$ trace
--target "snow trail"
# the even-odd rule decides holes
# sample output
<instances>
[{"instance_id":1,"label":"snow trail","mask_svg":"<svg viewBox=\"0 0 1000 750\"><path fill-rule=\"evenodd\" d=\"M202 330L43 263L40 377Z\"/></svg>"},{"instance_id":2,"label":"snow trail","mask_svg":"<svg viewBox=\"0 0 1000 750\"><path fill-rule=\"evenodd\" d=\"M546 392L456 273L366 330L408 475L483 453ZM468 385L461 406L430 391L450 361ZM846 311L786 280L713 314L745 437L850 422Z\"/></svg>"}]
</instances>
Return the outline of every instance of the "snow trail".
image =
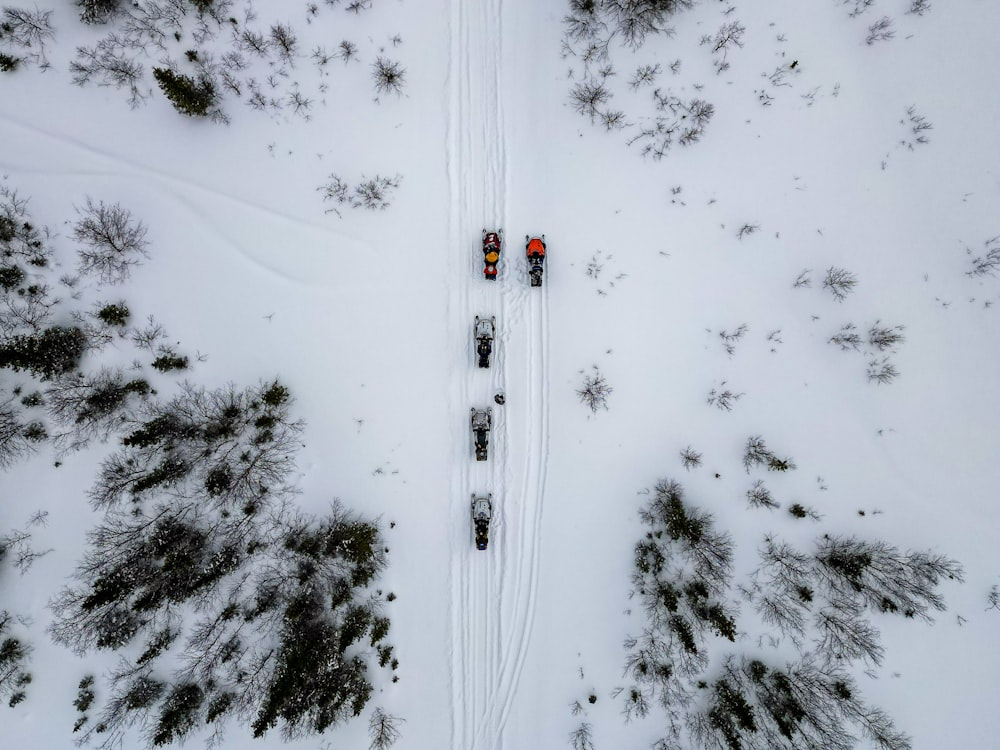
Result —
<instances>
[{"instance_id":1,"label":"snow trail","mask_svg":"<svg viewBox=\"0 0 1000 750\"><path fill-rule=\"evenodd\" d=\"M482 230L507 229L509 174L502 69L503 0L471 4L455 0L451 5L449 69L447 91L450 106L447 139L450 205L449 238L452 277L449 282L448 316L455 360L450 386L451 411L456 429L453 442L452 533L450 679L451 743L454 750L499 750L503 745L503 729L510 714L525 661L536 605L541 526L548 451L548 290L529 288L523 244L517 235L504 237L498 280L485 282L479 249ZM471 495L492 493L493 513L488 551L478 552L472 544ZM468 411L472 408L493 408L493 425L487 463L473 460ZM490 369L476 367L472 328L475 316L495 316L497 329ZM493 403L496 393L510 395L504 406Z\"/></svg>"}]
</instances>

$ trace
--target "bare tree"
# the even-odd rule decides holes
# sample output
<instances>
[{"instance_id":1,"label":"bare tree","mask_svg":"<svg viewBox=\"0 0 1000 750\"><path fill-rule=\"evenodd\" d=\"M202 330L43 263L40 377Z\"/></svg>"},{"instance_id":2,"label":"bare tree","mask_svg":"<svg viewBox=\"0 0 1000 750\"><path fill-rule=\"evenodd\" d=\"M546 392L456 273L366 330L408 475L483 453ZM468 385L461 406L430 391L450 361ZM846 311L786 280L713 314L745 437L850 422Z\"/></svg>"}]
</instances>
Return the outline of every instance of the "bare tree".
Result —
<instances>
[{"instance_id":1,"label":"bare tree","mask_svg":"<svg viewBox=\"0 0 1000 750\"><path fill-rule=\"evenodd\" d=\"M602 408L608 410L607 400L614 389L608 383L602 372L594 365L592 374L584 375L583 384L576 392L579 399L595 413Z\"/></svg>"},{"instance_id":2,"label":"bare tree","mask_svg":"<svg viewBox=\"0 0 1000 750\"><path fill-rule=\"evenodd\" d=\"M400 736L398 725L401 719L385 713L380 707L376 707L373 711L369 720L370 750L387 750L393 746Z\"/></svg>"},{"instance_id":3,"label":"bare tree","mask_svg":"<svg viewBox=\"0 0 1000 750\"><path fill-rule=\"evenodd\" d=\"M583 722L569 734L569 740L570 746L575 750L594 750L594 745L592 739L592 727L588 722Z\"/></svg>"},{"instance_id":4,"label":"bare tree","mask_svg":"<svg viewBox=\"0 0 1000 750\"><path fill-rule=\"evenodd\" d=\"M779 503L775 501L769 489L764 485L763 481L758 479L746 493L746 497L748 502L751 507L765 507L771 509L780 507Z\"/></svg>"},{"instance_id":5,"label":"bare tree","mask_svg":"<svg viewBox=\"0 0 1000 750\"><path fill-rule=\"evenodd\" d=\"M117 203L107 205L102 201L95 204L88 196L85 207L77 210L81 217L74 226L72 237L83 246L78 253L79 258L78 269L83 274L96 274L102 283L117 284L127 280L133 268L140 265L147 256L146 226L134 218L131 212Z\"/></svg>"},{"instance_id":6,"label":"bare tree","mask_svg":"<svg viewBox=\"0 0 1000 750\"><path fill-rule=\"evenodd\" d=\"M570 99L573 108L580 114L588 116L592 121L598 117L602 106L611 100L612 94L604 80L591 79L576 84L571 88Z\"/></svg>"},{"instance_id":7,"label":"bare tree","mask_svg":"<svg viewBox=\"0 0 1000 750\"><path fill-rule=\"evenodd\" d=\"M857 277L847 269L831 267L827 270L822 287L829 290L837 301L843 301L849 293L853 292L857 282Z\"/></svg>"}]
</instances>

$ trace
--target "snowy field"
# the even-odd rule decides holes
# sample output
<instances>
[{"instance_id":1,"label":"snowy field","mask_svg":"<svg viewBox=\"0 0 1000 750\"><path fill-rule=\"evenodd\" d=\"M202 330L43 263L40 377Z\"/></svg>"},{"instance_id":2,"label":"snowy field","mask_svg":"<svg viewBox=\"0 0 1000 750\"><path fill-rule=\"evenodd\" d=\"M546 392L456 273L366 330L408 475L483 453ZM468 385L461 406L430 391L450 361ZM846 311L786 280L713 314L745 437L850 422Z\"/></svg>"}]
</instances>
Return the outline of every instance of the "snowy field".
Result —
<instances>
[{"instance_id":1,"label":"snowy field","mask_svg":"<svg viewBox=\"0 0 1000 750\"><path fill-rule=\"evenodd\" d=\"M299 37L295 49L250 71L271 102L248 107L254 86L222 92L227 123L176 113L147 70L168 59L188 71L184 42L149 48L137 106L130 108L128 87L72 83L78 47L97 45L109 28L80 23L74 3L39 0L55 31L38 57L0 75L0 170L5 188L18 191L65 274L75 266L73 228L87 199L121 204L147 227L148 257L104 298L123 299L137 322L153 315L191 364L185 372L147 372L158 398L172 398L182 377L210 389L280 380L293 395L292 416L306 423L296 442L293 503L305 513L324 514L334 499L381 524L388 564L378 581L397 668L370 667L373 694L360 716L325 731L283 741L279 727L255 740L247 722L231 721L219 746L339 749L367 747L373 709L397 718L399 750L571 747L648 747L668 734L655 687L625 673L627 641L650 626L633 576L643 508L660 480L679 481L687 504L708 513L732 541L732 583L715 597L735 617L734 639L705 633L695 708L720 676L726 654L746 655L780 669L806 652L761 618L750 590L765 537L809 551L826 535L876 541L957 561L963 581L941 579L928 621L866 606L863 617L879 634L883 656L839 661L870 706L881 707L916 748L1000 747L1000 634L998 534L1000 371L1000 196L998 3L982 0L922 3L909 0L771 0L755 3L695 2L633 49L614 36L605 55L584 60L587 39L569 39L566 0L379 0L358 4L288 0L233 1L222 22L236 27L282 23ZM87 500L102 462L122 441L117 434L65 455L44 440L1 475L0 536L26 529L38 558L20 574L10 553L0 565L0 610L12 613L11 631L31 646L25 700L0 713L0 747L74 748L78 682L95 674L93 717L110 694L103 680L122 657L136 659L138 644L77 654L50 638L51 601L75 572L101 514ZM330 193L333 174L350 184L385 177L387 205L372 211ZM477 369L471 333L474 316L496 316L498 333L491 369ZM488 550L473 547L469 503L472 494L492 493L494 511ZM473 461L468 409L490 405L494 418L488 462ZM503 228L506 239L497 282L482 279L481 229ZM544 286L529 288L522 237L545 234L548 245ZM129 366L135 352L118 340L84 356L83 367ZM794 466L772 472L744 460L753 436ZM380 57L406 70L399 90L377 91L372 67ZM0 368L1 400L18 404L27 374ZM693 98L712 105L700 131L684 143ZM592 410L578 392L597 376L611 388ZM124 731L123 748L146 747L150 733L139 722ZM632 688L648 692L648 714L628 705ZM755 507L747 498L758 480L773 500ZM658 116L679 125L671 140L654 131ZM602 87L608 96L582 100L582 84ZM859 748L880 746L851 724ZM188 741L199 744L213 733L199 724ZM85 283L77 291L88 305L99 291ZM19 50L0 34L0 53Z\"/></svg>"}]
</instances>

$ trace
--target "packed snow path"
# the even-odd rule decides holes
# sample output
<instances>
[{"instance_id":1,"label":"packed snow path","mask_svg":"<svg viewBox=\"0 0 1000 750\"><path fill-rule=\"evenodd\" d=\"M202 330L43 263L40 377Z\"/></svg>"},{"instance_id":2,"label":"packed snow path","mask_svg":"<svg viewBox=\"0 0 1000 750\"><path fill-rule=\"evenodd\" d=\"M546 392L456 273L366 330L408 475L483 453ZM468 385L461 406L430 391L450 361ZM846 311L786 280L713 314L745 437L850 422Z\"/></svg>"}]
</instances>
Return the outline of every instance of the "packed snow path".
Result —
<instances>
[{"instance_id":1,"label":"packed snow path","mask_svg":"<svg viewBox=\"0 0 1000 750\"><path fill-rule=\"evenodd\" d=\"M521 236L514 227L504 238L499 277L494 283L485 281L480 250L481 230L506 229L508 161L501 92L502 0L471 4L455 0L451 6L450 28L448 168L450 212L449 316L453 345L450 416L454 427L451 523L451 695L452 747L456 750L499 749L525 660L535 607L548 434L547 290L529 289ZM481 553L472 545L471 494L492 494L493 508L489 548ZM493 426L487 463L474 461L469 423L469 409L493 407ZM476 367L472 329L475 316L496 316L497 332L490 369ZM494 404L496 393L507 395L505 406Z\"/></svg>"}]
</instances>

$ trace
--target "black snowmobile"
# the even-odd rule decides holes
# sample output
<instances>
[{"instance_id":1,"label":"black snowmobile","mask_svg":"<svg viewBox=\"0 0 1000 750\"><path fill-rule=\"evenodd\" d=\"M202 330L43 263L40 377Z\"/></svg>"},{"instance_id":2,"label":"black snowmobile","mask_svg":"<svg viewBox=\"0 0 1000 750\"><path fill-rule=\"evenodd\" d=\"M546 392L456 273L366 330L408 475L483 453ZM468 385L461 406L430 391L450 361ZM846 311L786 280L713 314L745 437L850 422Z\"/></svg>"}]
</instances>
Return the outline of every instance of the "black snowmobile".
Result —
<instances>
[{"instance_id":1,"label":"black snowmobile","mask_svg":"<svg viewBox=\"0 0 1000 750\"><path fill-rule=\"evenodd\" d=\"M486 461L488 457L488 447L489 435L492 424L492 408L480 409L472 408L470 420L473 435L476 461Z\"/></svg>"},{"instance_id":2,"label":"black snowmobile","mask_svg":"<svg viewBox=\"0 0 1000 750\"><path fill-rule=\"evenodd\" d=\"M495 316L488 319L475 316L474 335L479 368L488 368L490 365L490 361L495 333Z\"/></svg>"},{"instance_id":3,"label":"black snowmobile","mask_svg":"<svg viewBox=\"0 0 1000 750\"><path fill-rule=\"evenodd\" d=\"M473 494L471 505L475 542L477 550L481 551L487 549L488 543L489 526L492 515L492 493L485 497L478 497Z\"/></svg>"}]
</instances>

